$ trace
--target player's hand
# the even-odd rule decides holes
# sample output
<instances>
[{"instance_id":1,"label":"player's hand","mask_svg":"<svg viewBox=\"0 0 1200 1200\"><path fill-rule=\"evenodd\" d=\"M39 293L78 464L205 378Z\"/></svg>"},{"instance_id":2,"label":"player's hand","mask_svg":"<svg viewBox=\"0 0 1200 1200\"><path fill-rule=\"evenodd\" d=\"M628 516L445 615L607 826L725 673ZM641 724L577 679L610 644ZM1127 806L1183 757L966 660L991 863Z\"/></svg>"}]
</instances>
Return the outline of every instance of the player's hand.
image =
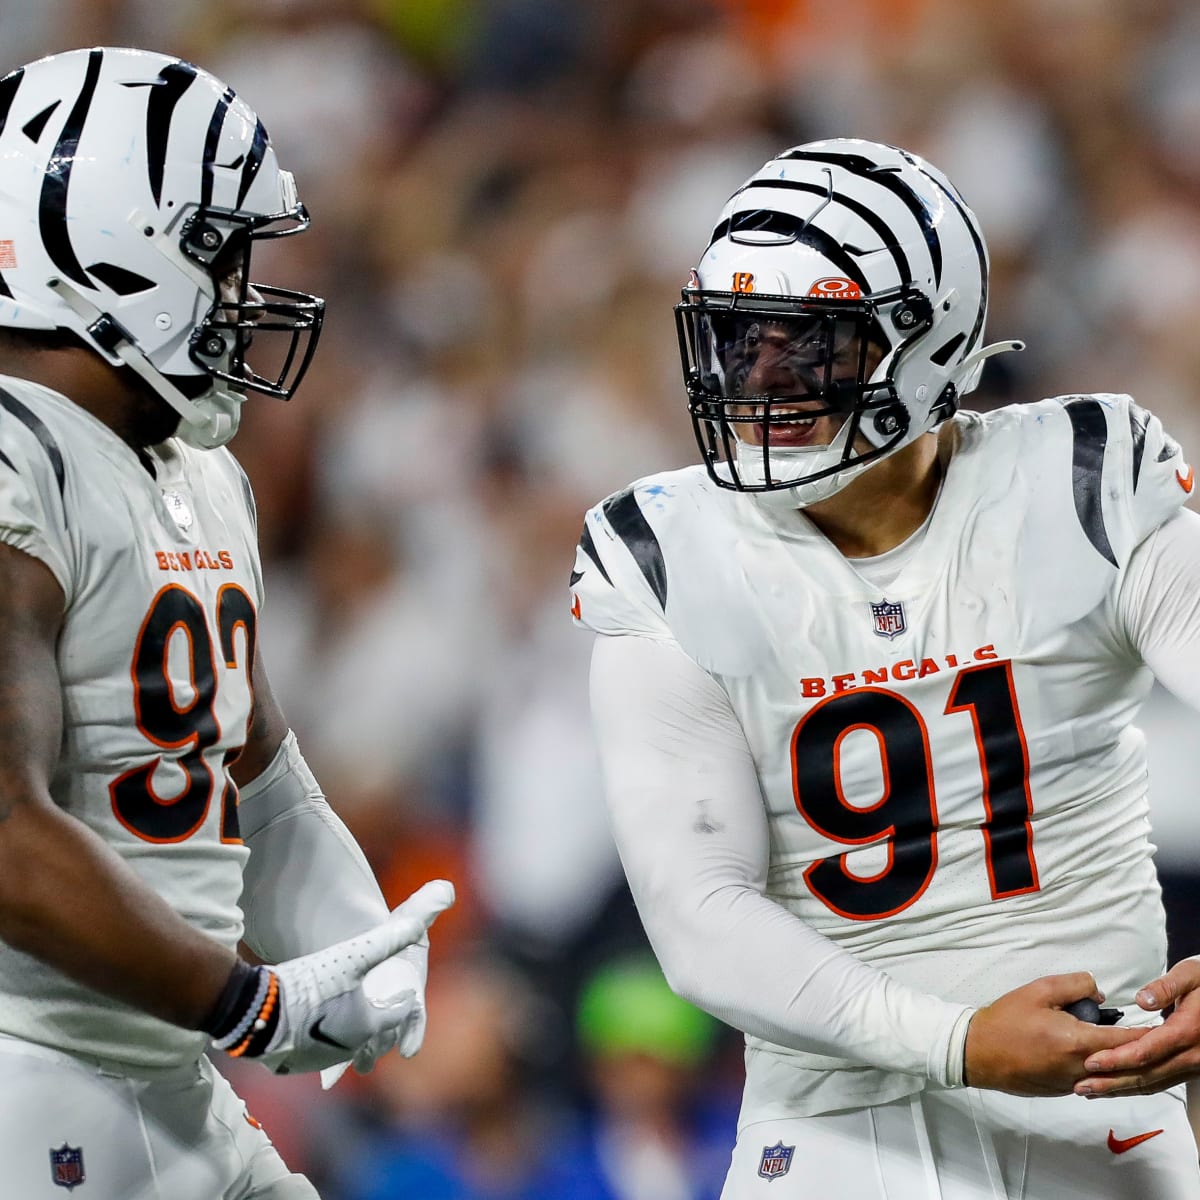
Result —
<instances>
[{"instance_id":1,"label":"player's hand","mask_svg":"<svg viewBox=\"0 0 1200 1200\"><path fill-rule=\"evenodd\" d=\"M363 989L370 1003L381 1006L401 1005L411 996L411 1006L407 1016L402 1023L373 1037L353 1058L354 1069L359 1074L368 1074L379 1059L395 1047L404 1058L415 1056L423 1043L427 1021L425 1002L425 987L428 970L429 937L427 933L417 942L369 971L363 981ZM321 1070L321 1084L326 1091L338 1081L350 1065L350 1060ZM402 903L396 911L403 912L418 899L419 893Z\"/></svg>"},{"instance_id":2,"label":"player's hand","mask_svg":"<svg viewBox=\"0 0 1200 1200\"><path fill-rule=\"evenodd\" d=\"M233 1038L217 1044L233 1053L253 1057L277 1073L316 1071L353 1059L378 1037L382 1045L393 1032L400 1039L416 1008L416 989L405 988L395 995L372 998L362 984L370 971L410 947L420 944L436 916L454 903L454 886L443 879L425 884L374 929L313 954L261 969L277 983L277 993L273 1004L269 995L257 1008L257 1017L244 1041Z\"/></svg>"},{"instance_id":3,"label":"player's hand","mask_svg":"<svg viewBox=\"0 0 1200 1200\"><path fill-rule=\"evenodd\" d=\"M1043 977L1007 993L974 1014L968 1029L965 1052L965 1075L968 1086L996 1090L1018 1095L1045 1096L1069 1094L1086 1074L1083 1063L1092 1054L1138 1040L1146 1030L1089 1024L1063 1011L1064 1006L1086 997L1103 1001L1092 974L1082 972Z\"/></svg>"},{"instance_id":4,"label":"player's hand","mask_svg":"<svg viewBox=\"0 0 1200 1200\"><path fill-rule=\"evenodd\" d=\"M1139 1007L1148 1012L1160 1011L1174 1004L1175 1008L1161 1025L1150 1028L1135 1042L1111 1050L1100 1050L1088 1057L1085 1067L1088 1074L1073 1088L1078 1095L1097 1097L1153 1093L1200 1075L1200 959L1190 958L1176 963L1167 973L1144 986L1135 997Z\"/></svg>"}]
</instances>

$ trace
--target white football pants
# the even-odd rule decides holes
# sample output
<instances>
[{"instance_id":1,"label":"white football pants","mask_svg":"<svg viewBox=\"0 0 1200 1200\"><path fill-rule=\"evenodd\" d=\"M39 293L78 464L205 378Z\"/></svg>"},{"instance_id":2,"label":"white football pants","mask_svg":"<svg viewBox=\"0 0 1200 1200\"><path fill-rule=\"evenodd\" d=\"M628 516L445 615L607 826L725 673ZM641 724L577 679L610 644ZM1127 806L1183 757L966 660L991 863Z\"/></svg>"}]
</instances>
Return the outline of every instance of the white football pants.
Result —
<instances>
[{"instance_id":1,"label":"white football pants","mask_svg":"<svg viewBox=\"0 0 1200 1200\"><path fill-rule=\"evenodd\" d=\"M302 1176L292 1176L264 1131L249 1115L243 1102L207 1059L166 1077L148 1080L115 1073L51 1049L0 1036L0 1197L27 1200L221 1200L318 1200L317 1193Z\"/></svg>"},{"instance_id":2,"label":"white football pants","mask_svg":"<svg viewBox=\"0 0 1200 1200\"><path fill-rule=\"evenodd\" d=\"M1195 1142L1180 1089L1155 1096L1086 1100L1076 1097L1024 1098L973 1089L929 1090L879 1106L811 1117L758 1121L744 1111L722 1200L798 1200L809 1197L844 1200L1200 1200L1200 1173Z\"/></svg>"}]
</instances>

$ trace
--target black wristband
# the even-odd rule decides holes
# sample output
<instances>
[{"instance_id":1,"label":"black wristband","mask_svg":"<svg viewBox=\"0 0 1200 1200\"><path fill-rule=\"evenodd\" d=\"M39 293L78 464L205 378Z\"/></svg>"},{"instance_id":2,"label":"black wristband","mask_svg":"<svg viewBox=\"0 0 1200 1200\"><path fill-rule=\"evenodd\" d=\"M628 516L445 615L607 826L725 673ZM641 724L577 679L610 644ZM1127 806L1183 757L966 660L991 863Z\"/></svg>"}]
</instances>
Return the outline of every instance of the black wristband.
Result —
<instances>
[{"instance_id":1,"label":"black wristband","mask_svg":"<svg viewBox=\"0 0 1200 1200\"><path fill-rule=\"evenodd\" d=\"M254 1001L259 987L259 969L238 958L223 989L209 1014L199 1027L216 1041L226 1037L239 1024Z\"/></svg>"}]
</instances>

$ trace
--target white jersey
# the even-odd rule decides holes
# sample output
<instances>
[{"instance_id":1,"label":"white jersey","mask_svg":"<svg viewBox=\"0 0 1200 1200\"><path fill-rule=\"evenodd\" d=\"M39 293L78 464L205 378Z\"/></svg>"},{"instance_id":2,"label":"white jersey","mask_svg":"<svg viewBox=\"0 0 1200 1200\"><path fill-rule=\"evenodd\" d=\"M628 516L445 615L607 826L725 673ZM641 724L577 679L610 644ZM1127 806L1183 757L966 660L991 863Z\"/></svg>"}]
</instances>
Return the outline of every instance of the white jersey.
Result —
<instances>
[{"instance_id":1,"label":"white jersey","mask_svg":"<svg viewBox=\"0 0 1200 1200\"><path fill-rule=\"evenodd\" d=\"M876 589L800 513L772 511L749 496L715 487L701 467L649 477L588 512L572 582L576 620L601 634L631 634L675 643L723 688L739 720L755 763L771 834L766 896L854 955L919 991L976 1007L1045 973L1091 970L1112 1004L1130 1005L1134 991L1165 966L1165 932L1149 837L1144 740L1131 723L1152 681L1117 618L1118 589L1133 549L1177 511L1193 488L1192 472L1157 420L1123 396L1094 394L956 417L946 440L945 481L924 537L885 590ZM751 1040L752 1048L818 1071L852 1065Z\"/></svg>"},{"instance_id":2,"label":"white jersey","mask_svg":"<svg viewBox=\"0 0 1200 1200\"><path fill-rule=\"evenodd\" d=\"M0 539L45 562L63 588L66 608L58 652L64 720L61 754L51 791L60 808L83 822L192 925L232 949L243 933L239 900L246 849L237 833L237 793L225 766L244 744L251 708L250 672L262 589L252 499L243 471L226 450L197 451L173 439L145 453L154 475L109 428L62 396L26 381L0 377ZM134 1066L165 1067L196 1057L207 1042L205 1034L181 1029L96 993L36 959L0 944L0 1033Z\"/></svg>"}]
</instances>

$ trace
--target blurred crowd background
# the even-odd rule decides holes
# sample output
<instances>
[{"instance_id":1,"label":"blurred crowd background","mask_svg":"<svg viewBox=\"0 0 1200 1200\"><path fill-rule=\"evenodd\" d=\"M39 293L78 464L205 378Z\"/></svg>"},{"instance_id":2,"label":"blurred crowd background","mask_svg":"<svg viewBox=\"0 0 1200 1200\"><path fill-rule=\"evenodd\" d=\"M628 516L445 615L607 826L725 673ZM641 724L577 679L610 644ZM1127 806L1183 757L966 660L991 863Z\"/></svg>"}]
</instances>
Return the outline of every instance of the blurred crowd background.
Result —
<instances>
[{"instance_id":1,"label":"blurred crowd background","mask_svg":"<svg viewBox=\"0 0 1200 1200\"><path fill-rule=\"evenodd\" d=\"M667 994L650 963L607 831L586 707L589 637L572 628L566 582L584 509L637 476L695 461L670 311L727 195L776 149L822 136L863 136L908 146L945 169L981 216L994 262L991 335L1026 339L1028 351L993 362L972 402L980 408L1067 392L1130 391L1200 455L1200 10L1189 0L188 0L0 0L2 69L71 46L126 43L183 55L227 80L260 112L315 219L310 234L257 252L255 278L328 296L328 324L314 368L293 404L251 400L235 448L256 488L269 593L262 642L278 694L331 801L359 837L394 903L434 874L455 879L461 902L435 929L427 1049L322 1096L312 1079L275 1081L259 1070L237 1071L237 1084L294 1167L309 1173L329 1200L419 1196L427 1200L702 1200L718 1193L732 1139L741 1068L739 1041ZM1163 872L1175 953L1200 951L1192 864L1200 847L1195 721L1157 693L1146 710Z\"/></svg>"}]
</instances>

